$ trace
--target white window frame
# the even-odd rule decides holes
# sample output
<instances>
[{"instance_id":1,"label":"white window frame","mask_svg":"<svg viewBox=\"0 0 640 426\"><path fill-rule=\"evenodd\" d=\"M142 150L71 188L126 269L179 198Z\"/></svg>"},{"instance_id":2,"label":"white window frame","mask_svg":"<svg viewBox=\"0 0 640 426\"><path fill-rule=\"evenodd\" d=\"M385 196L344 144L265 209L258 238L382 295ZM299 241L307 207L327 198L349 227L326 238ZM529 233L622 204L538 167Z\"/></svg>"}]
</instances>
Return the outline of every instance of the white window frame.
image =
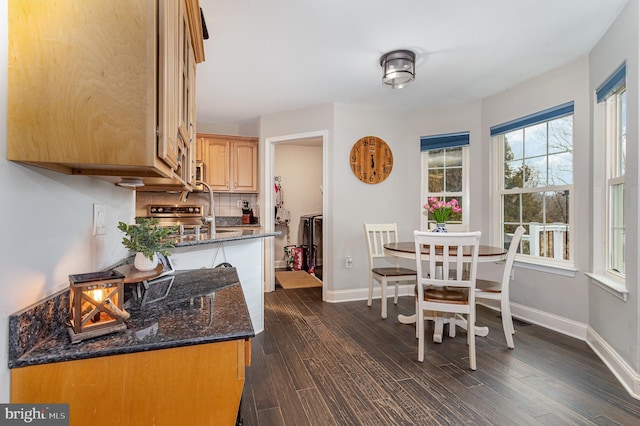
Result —
<instances>
[{"instance_id":1,"label":"white window frame","mask_svg":"<svg viewBox=\"0 0 640 426\"><path fill-rule=\"evenodd\" d=\"M606 187L607 191L606 204L606 220L605 224L606 234L606 255L604 258L605 263L604 268L605 274L608 278L621 283L625 283L625 273L613 269L611 264L613 256L615 255L624 257L624 253L615 253L612 244L613 237L612 232L614 219L612 214L614 207L612 199L612 188L621 184L626 191L625 178L625 167L624 160L620 160L621 137L624 136L626 141L626 135L621 135L619 131L620 120L619 113L620 98L622 93L626 92L626 87L624 86L606 98L605 103L605 135L606 157ZM622 213L624 221L624 205L621 205Z\"/></svg>"},{"instance_id":2,"label":"white window frame","mask_svg":"<svg viewBox=\"0 0 640 426\"><path fill-rule=\"evenodd\" d=\"M573 111L569 114L557 115L546 119L513 128L507 132L501 133L492 137L494 152L494 195L493 199L494 223L494 241L501 246L505 244L503 231L504 213L502 202L503 195L512 194L569 191L569 216L568 223L570 231L574 236L569 239L569 260L522 254L516 254L516 266L567 276L575 276L576 270L574 265L575 253L575 227L574 202L575 192L574 188L575 164L575 156L572 157L572 183L568 185L554 185L545 187L504 189L504 135L512 131L552 121L565 116L574 116ZM573 138L576 132L572 131L572 146L575 145ZM528 238L528 232L522 238Z\"/></svg>"},{"instance_id":3,"label":"white window frame","mask_svg":"<svg viewBox=\"0 0 640 426\"><path fill-rule=\"evenodd\" d=\"M461 215L463 226L469 226L469 207L470 203L469 198L469 145L444 149L450 149L461 148L462 156L462 191L456 192L429 192L429 186L428 182L429 176L428 159L429 151L421 151L421 180L422 184L421 191L422 196L421 211L421 230L429 230L429 218L424 213L423 205L426 204L429 197L435 197L439 199L448 199L452 197L460 197L462 201L460 205L462 209Z\"/></svg>"},{"instance_id":4,"label":"white window frame","mask_svg":"<svg viewBox=\"0 0 640 426\"><path fill-rule=\"evenodd\" d=\"M592 211L593 215L593 247L592 272L587 273L594 283L609 293L625 301L629 298L625 275L610 269L611 249L611 198L610 189L612 185L625 184L624 174L614 173L618 168L618 108L617 101L620 94L626 90L626 64L622 63L596 91L596 100L594 108L593 131L594 138L593 145L593 176L594 182Z\"/></svg>"}]
</instances>

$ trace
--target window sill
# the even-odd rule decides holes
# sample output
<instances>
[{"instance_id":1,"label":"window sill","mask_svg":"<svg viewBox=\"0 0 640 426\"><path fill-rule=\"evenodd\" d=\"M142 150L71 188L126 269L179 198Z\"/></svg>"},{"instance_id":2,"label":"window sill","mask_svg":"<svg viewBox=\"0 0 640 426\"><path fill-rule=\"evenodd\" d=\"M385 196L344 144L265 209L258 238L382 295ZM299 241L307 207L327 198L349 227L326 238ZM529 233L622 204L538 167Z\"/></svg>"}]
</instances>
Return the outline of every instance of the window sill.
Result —
<instances>
[{"instance_id":1,"label":"window sill","mask_svg":"<svg viewBox=\"0 0 640 426\"><path fill-rule=\"evenodd\" d=\"M594 273L585 273L591 280L595 284L600 287L607 292L613 295L626 302L628 298L628 291L625 285L611 279L603 275Z\"/></svg>"},{"instance_id":2,"label":"window sill","mask_svg":"<svg viewBox=\"0 0 640 426\"><path fill-rule=\"evenodd\" d=\"M558 275L573 278L577 275L577 270L571 266L558 265L554 264L550 264L527 262L520 260L515 260L514 266L522 269L526 269Z\"/></svg>"}]
</instances>

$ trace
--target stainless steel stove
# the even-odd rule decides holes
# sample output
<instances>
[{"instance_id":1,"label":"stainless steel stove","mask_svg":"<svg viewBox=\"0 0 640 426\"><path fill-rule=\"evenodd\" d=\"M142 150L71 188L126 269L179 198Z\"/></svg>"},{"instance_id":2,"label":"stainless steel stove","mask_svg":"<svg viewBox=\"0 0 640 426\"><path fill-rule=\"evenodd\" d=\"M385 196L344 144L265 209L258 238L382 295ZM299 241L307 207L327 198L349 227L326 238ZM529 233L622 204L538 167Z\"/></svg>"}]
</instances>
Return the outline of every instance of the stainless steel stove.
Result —
<instances>
[{"instance_id":1,"label":"stainless steel stove","mask_svg":"<svg viewBox=\"0 0 640 426\"><path fill-rule=\"evenodd\" d=\"M168 205L147 205L147 211L148 217L158 219L160 225L166 227L178 226L180 231L175 234L194 234L199 227L200 233L208 233L208 224L204 222L205 212L203 205Z\"/></svg>"}]
</instances>

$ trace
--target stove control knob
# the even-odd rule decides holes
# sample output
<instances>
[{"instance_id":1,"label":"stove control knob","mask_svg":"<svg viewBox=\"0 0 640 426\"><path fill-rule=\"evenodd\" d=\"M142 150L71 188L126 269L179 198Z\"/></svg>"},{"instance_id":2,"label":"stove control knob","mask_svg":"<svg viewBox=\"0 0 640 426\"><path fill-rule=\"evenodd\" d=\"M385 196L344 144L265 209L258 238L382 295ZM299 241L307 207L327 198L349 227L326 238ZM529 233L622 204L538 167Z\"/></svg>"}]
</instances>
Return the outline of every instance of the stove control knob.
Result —
<instances>
[{"instance_id":1,"label":"stove control knob","mask_svg":"<svg viewBox=\"0 0 640 426\"><path fill-rule=\"evenodd\" d=\"M164 209L162 207L158 207L157 210L157 212L163 212Z\"/></svg>"},{"instance_id":2,"label":"stove control knob","mask_svg":"<svg viewBox=\"0 0 640 426\"><path fill-rule=\"evenodd\" d=\"M189 207L188 210L190 213L194 212L194 208L193 207Z\"/></svg>"}]
</instances>

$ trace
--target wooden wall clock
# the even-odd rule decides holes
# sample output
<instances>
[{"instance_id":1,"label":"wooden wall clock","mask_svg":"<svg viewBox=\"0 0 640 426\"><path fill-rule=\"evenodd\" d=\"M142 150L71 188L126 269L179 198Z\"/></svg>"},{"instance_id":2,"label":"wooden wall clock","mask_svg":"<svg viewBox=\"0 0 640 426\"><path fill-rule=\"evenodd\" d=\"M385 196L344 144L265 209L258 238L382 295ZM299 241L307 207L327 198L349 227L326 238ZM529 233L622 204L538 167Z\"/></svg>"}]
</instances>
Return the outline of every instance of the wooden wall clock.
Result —
<instances>
[{"instance_id":1,"label":"wooden wall clock","mask_svg":"<svg viewBox=\"0 0 640 426\"><path fill-rule=\"evenodd\" d=\"M373 136L365 136L357 141L353 146L350 153L350 162L352 171L359 180L368 184L376 184L382 182L388 177L392 170L393 164L393 156L391 150L385 141L380 138Z\"/></svg>"}]
</instances>

